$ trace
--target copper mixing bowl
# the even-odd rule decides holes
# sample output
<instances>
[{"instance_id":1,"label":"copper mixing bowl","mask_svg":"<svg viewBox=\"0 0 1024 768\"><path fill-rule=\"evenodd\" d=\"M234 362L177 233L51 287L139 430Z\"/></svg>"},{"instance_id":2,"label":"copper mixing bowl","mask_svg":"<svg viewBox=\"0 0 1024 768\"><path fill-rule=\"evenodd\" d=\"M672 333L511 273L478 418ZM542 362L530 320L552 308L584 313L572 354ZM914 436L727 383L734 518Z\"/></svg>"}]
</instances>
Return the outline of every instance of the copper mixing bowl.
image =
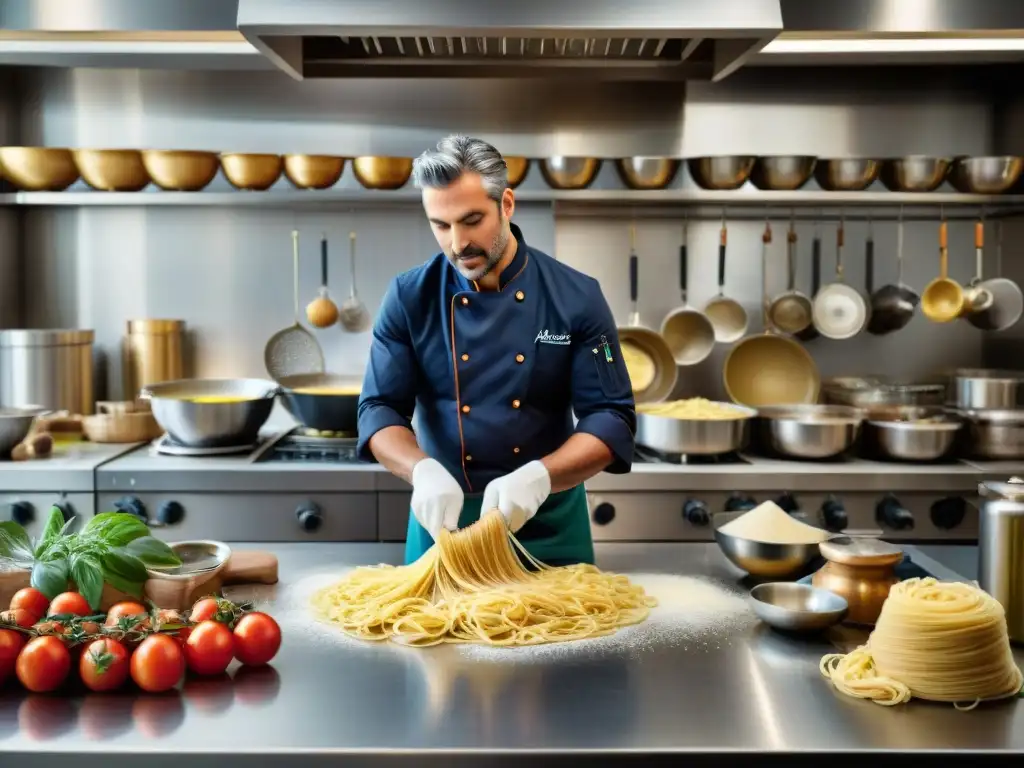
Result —
<instances>
[{"instance_id":1,"label":"copper mixing bowl","mask_svg":"<svg viewBox=\"0 0 1024 768\"><path fill-rule=\"evenodd\" d=\"M629 189L644 190L664 189L674 180L681 164L680 160L675 158L643 156L635 156L616 159L615 164L620 178Z\"/></svg>"},{"instance_id":2,"label":"copper mixing bowl","mask_svg":"<svg viewBox=\"0 0 1024 768\"><path fill-rule=\"evenodd\" d=\"M179 150L143 150L142 155L143 164L152 181L164 190L177 191L199 191L206 187L216 175L219 165L218 155L214 152Z\"/></svg>"},{"instance_id":3,"label":"copper mixing bowl","mask_svg":"<svg viewBox=\"0 0 1024 768\"><path fill-rule=\"evenodd\" d=\"M412 172L413 162L412 158L365 156L354 158L352 162L355 175L363 187L370 189L393 190L401 188L408 180Z\"/></svg>"},{"instance_id":4,"label":"copper mixing bowl","mask_svg":"<svg viewBox=\"0 0 1024 768\"><path fill-rule=\"evenodd\" d=\"M253 154L223 153L220 157L220 163L225 176L232 185L241 190L263 191L271 187L281 176L284 161L280 155L270 154Z\"/></svg>"},{"instance_id":5,"label":"copper mixing bowl","mask_svg":"<svg viewBox=\"0 0 1024 768\"><path fill-rule=\"evenodd\" d=\"M70 150L61 148L21 147L0 147L0 174L19 189L27 191L62 191L78 180L79 174Z\"/></svg>"},{"instance_id":6,"label":"copper mixing bowl","mask_svg":"<svg viewBox=\"0 0 1024 768\"><path fill-rule=\"evenodd\" d=\"M519 186L524 180L527 174L529 167L529 159L524 157L514 156L504 156L507 168L508 183L511 188Z\"/></svg>"},{"instance_id":7,"label":"copper mixing bowl","mask_svg":"<svg viewBox=\"0 0 1024 768\"><path fill-rule=\"evenodd\" d=\"M290 154L284 156L284 172L289 181L298 189L327 189L337 183L341 176L345 165L345 158L336 156Z\"/></svg>"},{"instance_id":8,"label":"copper mixing bowl","mask_svg":"<svg viewBox=\"0 0 1024 768\"><path fill-rule=\"evenodd\" d=\"M542 174L550 188L564 190L576 190L588 188L593 182L597 175L602 163L601 159L586 157L556 156L539 160Z\"/></svg>"},{"instance_id":9,"label":"copper mixing bowl","mask_svg":"<svg viewBox=\"0 0 1024 768\"><path fill-rule=\"evenodd\" d=\"M143 162L141 152L137 150L115 149L102 150L86 149L77 149L72 151L75 163L83 179L94 189L102 191L135 192L142 190L150 183L150 177Z\"/></svg>"}]
</instances>

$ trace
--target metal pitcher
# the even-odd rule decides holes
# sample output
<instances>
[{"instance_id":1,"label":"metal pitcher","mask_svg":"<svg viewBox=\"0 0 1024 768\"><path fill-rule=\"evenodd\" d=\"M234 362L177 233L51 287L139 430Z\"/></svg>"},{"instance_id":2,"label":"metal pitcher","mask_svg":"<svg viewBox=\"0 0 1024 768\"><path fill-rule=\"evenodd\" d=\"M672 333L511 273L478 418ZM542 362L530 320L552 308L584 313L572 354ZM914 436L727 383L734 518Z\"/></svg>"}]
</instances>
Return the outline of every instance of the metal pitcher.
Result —
<instances>
[{"instance_id":1,"label":"metal pitcher","mask_svg":"<svg viewBox=\"0 0 1024 768\"><path fill-rule=\"evenodd\" d=\"M1015 642L1024 642L1024 479L1013 477L1007 482L984 482L979 484L979 493L982 498L979 521L979 563L978 580L980 587L998 601L1005 609L1009 638Z\"/></svg>"}]
</instances>

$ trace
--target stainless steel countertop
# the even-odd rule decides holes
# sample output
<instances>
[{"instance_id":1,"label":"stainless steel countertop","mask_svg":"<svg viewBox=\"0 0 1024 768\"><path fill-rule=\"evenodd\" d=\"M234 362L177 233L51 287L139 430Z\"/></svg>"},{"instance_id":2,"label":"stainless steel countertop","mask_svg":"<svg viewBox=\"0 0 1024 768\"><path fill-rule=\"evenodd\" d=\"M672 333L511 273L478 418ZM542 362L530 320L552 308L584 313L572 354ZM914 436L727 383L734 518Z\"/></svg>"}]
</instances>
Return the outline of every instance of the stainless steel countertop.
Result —
<instances>
[{"instance_id":1,"label":"stainless steel countertop","mask_svg":"<svg viewBox=\"0 0 1024 768\"><path fill-rule=\"evenodd\" d=\"M31 461L17 462L6 460L0 462L0 492L83 492L92 493L94 489L94 472L98 466L134 449L139 444L102 444L86 442L56 443L51 457Z\"/></svg>"},{"instance_id":2,"label":"stainless steel countertop","mask_svg":"<svg viewBox=\"0 0 1024 768\"><path fill-rule=\"evenodd\" d=\"M914 763L950 752L1024 751L1024 707L1016 700L967 712L918 702L896 711L840 696L818 675L818 658L832 649L829 638L793 639L750 620L710 640L660 647L652 643L622 653L574 654L516 663L470 660L453 648L418 650L354 643L329 634L300 631L285 621L285 641L272 669L235 675L235 680L187 681L181 693L168 696L103 695L67 696L26 695L8 686L0 696L0 765L51 765L56 753L75 753L76 766L153 765L160 756L175 764L228 766L247 753L260 754L259 765L362 763L377 757L421 765L530 760L549 754L618 753L620 758L686 753L687 766L728 753L732 758L825 752L914 752ZM600 566L617 571L704 576L740 594L746 589L713 544L614 544L597 546ZM339 573L351 565L398 559L401 547L379 544L296 544L272 546L280 558L282 583L248 590L284 619L298 582L324 570ZM954 576L927 556L971 558L971 547L910 549L913 558L945 579ZM857 642L859 635L843 628L829 637L839 643Z\"/></svg>"}]
</instances>

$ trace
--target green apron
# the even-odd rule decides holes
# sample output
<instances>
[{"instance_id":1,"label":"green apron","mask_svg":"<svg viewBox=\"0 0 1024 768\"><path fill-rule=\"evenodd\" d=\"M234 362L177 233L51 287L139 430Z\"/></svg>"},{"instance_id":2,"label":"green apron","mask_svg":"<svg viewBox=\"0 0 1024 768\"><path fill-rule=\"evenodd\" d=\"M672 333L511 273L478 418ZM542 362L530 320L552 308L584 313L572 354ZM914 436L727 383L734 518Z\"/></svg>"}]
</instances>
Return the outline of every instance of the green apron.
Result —
<instances>
[{"instance_id":1,"label":"green apron","mask_svg":"<svg viewBox=\"0 0 1024 768\"><path fill-rule=\"evenodd\" d=\"M595 557L585 490L582 484L570 489L550 495L537 512L516 534L516 538L533 557L547 565L558 566L581 563L593 564ZM435 543L429 534L419 523L410 513L404 558L407 564L414 562ZM465 499L459 522L460 530L479 519L482 496Z\"/></svg>"}]
</instances>

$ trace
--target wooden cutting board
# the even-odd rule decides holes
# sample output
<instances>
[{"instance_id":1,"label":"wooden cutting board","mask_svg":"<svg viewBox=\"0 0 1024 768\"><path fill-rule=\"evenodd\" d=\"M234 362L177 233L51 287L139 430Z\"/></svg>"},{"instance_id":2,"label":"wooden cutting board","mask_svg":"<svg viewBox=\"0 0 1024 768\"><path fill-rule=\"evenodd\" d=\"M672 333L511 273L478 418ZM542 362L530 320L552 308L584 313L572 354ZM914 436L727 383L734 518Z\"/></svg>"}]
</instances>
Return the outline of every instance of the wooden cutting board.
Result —
<instances>
[{"instance_id":1,"label":"wooden cutting board","mask_svg":"<svg viewBox=\"0 0 1024 768\"><path fill-rule=\"evenodd\" d=\"M273 553L262 551L233 551L227 561L218 569L181 579L175 579L163 577L148 579L144 586L144 595L159 607L178 610L190 608L199 598L213 594L220 594L222 586L242 584L275 584L278 580L278 559ZM15 592L30 585L30 571L18 570L0 573L0 610L6 609ZM117 602L137 599L106 584L101 599L101 610L106 611Z\"/></svg>"}]
</instances>

